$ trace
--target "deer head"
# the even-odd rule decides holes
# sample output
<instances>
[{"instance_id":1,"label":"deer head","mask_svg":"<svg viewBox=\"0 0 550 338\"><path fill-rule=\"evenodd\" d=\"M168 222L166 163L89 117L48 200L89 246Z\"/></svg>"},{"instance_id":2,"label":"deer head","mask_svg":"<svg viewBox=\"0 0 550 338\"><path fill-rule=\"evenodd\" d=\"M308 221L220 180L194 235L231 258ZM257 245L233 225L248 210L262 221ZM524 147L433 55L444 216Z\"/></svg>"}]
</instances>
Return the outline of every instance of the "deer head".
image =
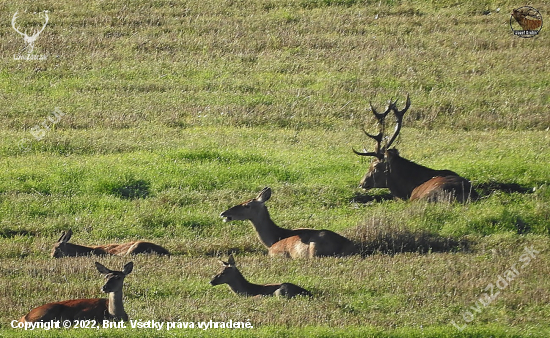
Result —
<instances>
[{"instance_id":1,"label":"deer head","mask_svg":"<svg viewBox=\"0 0 550 338\"><path fill-rule=\"evenodd\" d=\"M224 222L227 222L235 220L244 220L253 219L260 216L258 215L266 212L265 202L271 197L271 190L268 186L259 193L255 199L248 200L229 209L221 213L220 216L224 218Z\"/></svg>"},{"instance_id":2,"label":"deer head","mask_svg":"<svg viewBox=\"0 0 550 338\"><path fill-rule=\"evenodd\" d=\"M399 154L396 149L389 149L398 136L402 126L403 117L411 104L409 95L407 95L406 105L404 109L400 110L396 107L397 101L392 102L391 99L386 110L384 113L378 113L374 107L370 105L372 111L379 124L379 132L375 135L368 133L363 127L363 132L370 138L376 141L375 151L369 152L365 151L359 152L353 149L354 153L361 156L371 156L376 158L370 165L369 170L360 182L360 186L365 189L376 188L382 188L387 187L387 180L388 164L391 157ZM393 134L389 138L386 134L386 117L392 111L395 117L395 128Z\"/></svg>"},{"instance_id":3,"label":"deer head","mask_svg":"<svg viewBox=\"0 0 550 338\"><path fill-rule=\"evenodd\" d=\"M107 268L103 265L98 262L95 262L96 267L99 272L105 275L106 283L102 286L102 291L106 293L116 292L120 292L122 290L123 282L125 277L132 272L133 268L133 262L129 262L124 266L123 271L119 271L111 270Z\"/></svg>"},{"instance_id":4,"label":"deer head","mask_svg":"<svg viewBox=\"0 0 550 338\"><path fill-rule=\"evenodd\" d=\"M220 262L222 265L222 270L211 280L210 284L214 286L216 285L225 284L232 282L239 273L235 265L235 261L233 255L229 255L228 263L220 260Z\"/></svg>"}]
</instances>

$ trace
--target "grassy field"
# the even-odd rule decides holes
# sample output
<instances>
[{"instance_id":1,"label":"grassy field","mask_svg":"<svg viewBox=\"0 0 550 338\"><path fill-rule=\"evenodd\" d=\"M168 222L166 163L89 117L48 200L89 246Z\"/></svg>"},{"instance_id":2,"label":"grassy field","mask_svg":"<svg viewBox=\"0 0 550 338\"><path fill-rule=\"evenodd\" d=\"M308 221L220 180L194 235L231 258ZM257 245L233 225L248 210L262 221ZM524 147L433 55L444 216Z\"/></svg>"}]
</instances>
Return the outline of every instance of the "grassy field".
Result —
<instances>
[{"instance_id":1,"label":"grassy field","mask_svg":"<svg viewBox=\"0 0 550 338\"><path fill-rule=\"evenodd\" d=\"M501 2L305 0L269 1L214 0L210 1L26 1L0 2L0 65L0 193L0 336L165 336L180 335L234 337L338 336L390 337L546 337L550 335L549 237L550 233L550 113L550 65L546 59L550 45L545 27L535 39L514 37L509 26L509 13L523 3ZM365 192L356 188L369 163L350 150L373 147L360 128L375 131L368 103L381 108L392 97L402 106L408 93L413 101L396 146L404 157L432 168L452 170L470 179L483 198L468 204L433 204L393 200L384 189ZM11 321L44 303L66 299L104 297L100 289L104 280L92 264L97 260L114 270L132 259L135 269L124 281L125 308L131 320L167 322L250 322L253 329L130 329L88 329L23 331L11 328ZM253 197L266 185L274 190L267 205L275 222L282 227L331 229L359 243L362 256L291 261L269 258L249 222L223 223L218 213ZM161 244L173 253L172 257L91 257L52 259L48 254L62 231L73 229L73 243L94 245L142 239ZM256 283L293 282L313 292L313 299L242 298L223 286L211 287L208 282L231 252L244 276ZM42 60L16 60L26 44L10 25L14 13L18 11L17 25L30 32L44 23L37 13L48 9L49 22L35 43L34 54ZM533 4L546 19L548 4Z\"/></svg>"}]
</instances>

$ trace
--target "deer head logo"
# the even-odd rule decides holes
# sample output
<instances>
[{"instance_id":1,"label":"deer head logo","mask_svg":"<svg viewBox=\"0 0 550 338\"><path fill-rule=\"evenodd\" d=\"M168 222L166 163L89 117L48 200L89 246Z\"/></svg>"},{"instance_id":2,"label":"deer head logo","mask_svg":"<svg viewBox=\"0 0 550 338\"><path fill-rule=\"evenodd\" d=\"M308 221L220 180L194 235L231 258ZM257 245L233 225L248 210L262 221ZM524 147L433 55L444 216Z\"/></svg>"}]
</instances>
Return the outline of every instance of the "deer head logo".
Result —
<instances>
[{"instance_id":1,"label":"deer head logo","mask_svg":"<svg viewBox=\"0 0 550 338\"><path fill-rule=\"evenodd\" d=\"M32 34L33 35L28 35L26 29L23 33L16 25L16 21L18 14L17 10L12 19L12 26L14 30L18 33L23 36L26 46L23 50L28 54L32 54L34 48L34 44L40 34L45 28L47 24L49 18L47 9L43 12L39 13L39 16L45 18L45 22L41 29L35 29Z\"/></svg>"}]
</instances>

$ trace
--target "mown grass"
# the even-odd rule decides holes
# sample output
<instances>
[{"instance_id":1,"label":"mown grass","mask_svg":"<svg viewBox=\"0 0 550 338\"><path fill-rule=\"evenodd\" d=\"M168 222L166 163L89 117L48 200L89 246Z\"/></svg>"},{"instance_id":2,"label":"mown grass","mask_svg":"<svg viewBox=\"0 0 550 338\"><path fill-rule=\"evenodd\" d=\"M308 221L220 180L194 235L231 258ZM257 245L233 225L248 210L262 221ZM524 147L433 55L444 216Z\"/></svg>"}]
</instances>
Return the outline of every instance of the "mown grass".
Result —
<instances>
[{"instance_id":1,"label":"mown grass","mask_svg":"<svg viewBox=\"0 0 550 338\"><path fill-rule=\"evenodd\" d=\"M97 336L98 332L84 330L23 332L11 329L10 323L33 307L55 300L104 296L100 291L102 280L92 264L98 259L113 270L132 258L136 270L126 279L125 305L131 319L167 321L251 320L254 330L214 331L176 331L180 334L215 336L516 337L548 335L548 238L550 234L549 141L547 37L544 30L535 39L514 38L508 25L509 13L518 4L506 2L304 0L272 1L183 1L62 2L54 1L1 2L1 20L0 127L0 304L8 304L0 315L0 335ZM364 192L356 188L369 160L355 156L350 148L372 147L360 128L375 129L368 102L379 108L392 96L400 106L409 92L412 102L397 146L404 157L433 168L450 169L472 180L483 198L471 204L430 204L390 200L386 190ZM295 261L269 259L248 222L222 223L218 215L227 208L255 196L265 186L272 186L273 196L267 204L276 223L287 228L326 228L346 235L360 244L363 256ZM293 282L313 291L314 299L248 299L235 296L225 286L211 287L207 282L218 270L216 256L222 257L235 252L238 266L253 283ZM73 243L93 245L141 239L163 244L174 254L170 257L49 258L50 248L63 230L74 229ZM494 301L466 324L464 317L487 287L516 262L527 245L541 252ZM24 46L23 39L10 28L10 17L18 10L20 27L41 24L31 13L49 9L50 22L35 44L36 53L48 55L45 61L12 60ZM172 335L173 333L129 330L100 330L102 336ZM55 124L48 117L56 110L64 113ZM461 333L450 322L467 326ZM548 5L537 4L543 16ZM43 138L35 139L37 125Z\"/></svg>"}]
</instances>

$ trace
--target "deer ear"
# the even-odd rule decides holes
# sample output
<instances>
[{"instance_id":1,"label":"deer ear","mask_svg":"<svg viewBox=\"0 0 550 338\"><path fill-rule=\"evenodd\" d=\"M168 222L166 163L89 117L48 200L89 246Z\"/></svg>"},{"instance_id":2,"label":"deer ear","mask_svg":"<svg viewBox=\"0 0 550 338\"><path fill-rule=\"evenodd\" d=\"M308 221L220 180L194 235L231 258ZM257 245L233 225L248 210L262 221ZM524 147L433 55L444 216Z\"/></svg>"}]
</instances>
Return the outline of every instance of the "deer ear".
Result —
<instances>
[{"instance_id":1,"label":"deer ear","mask_svg":"<svg viewBox=\"0 0 550 338\"><path fill-rule=\"evenodd\" d=\"M65 234L66 236L65 230L61 235L57 242L58 243L64 242Z\"/></svg>"},{"instance_id":2,"label":"deer ear","mask_svg":"<svg viewBox=\"0 0 550 338\"><path fill-rule=\"evenodd\" d=\"M103 274L108 274L112 272L111 270L107 268L103 265L98 262L95 262L95 265L98 271Z\"/></svg>"},{"instance_id":3,"label":"deer ear","mask_svg":"<svg viewBox=\"0 0 550 338\"><path fill-rule=\"evenodd\" d=\"M123 273L126 275L130 274L132 272L133 268L133 262L130 262L126 264L123 269Z\"/></svg>"},{"instance_id":4,"label":"deer ear","mask_svg":"<svg viewBox=\"0 0 550 338\"><path fill-rule=\"evenodd\" d=\"M271 197L271 188L267 187L265 187L258 195L256 198L257 201L264 203Z\"/></svg>"},{"instance_id":5,"label":"deer ear","mask_svg":"<svg viewBox=\"0 0 550 338\"><path fill-rule=\"evenodd\" d=\"M227 265L235 265L235 261L233 255L231 254L228 259L228 261Z\"/></svg>"},{"instance_id":6,"label":"deer ear","mask_svg":"<svg viewBox=\"0 0 550 338\"><path fill-rule=\"evenodd\" d=\"M63 232L61 236L58 241L59 242L67 243L70 239L72 235L72 231L70 228L67 232Z\"/></svg>"}]
</instances>

